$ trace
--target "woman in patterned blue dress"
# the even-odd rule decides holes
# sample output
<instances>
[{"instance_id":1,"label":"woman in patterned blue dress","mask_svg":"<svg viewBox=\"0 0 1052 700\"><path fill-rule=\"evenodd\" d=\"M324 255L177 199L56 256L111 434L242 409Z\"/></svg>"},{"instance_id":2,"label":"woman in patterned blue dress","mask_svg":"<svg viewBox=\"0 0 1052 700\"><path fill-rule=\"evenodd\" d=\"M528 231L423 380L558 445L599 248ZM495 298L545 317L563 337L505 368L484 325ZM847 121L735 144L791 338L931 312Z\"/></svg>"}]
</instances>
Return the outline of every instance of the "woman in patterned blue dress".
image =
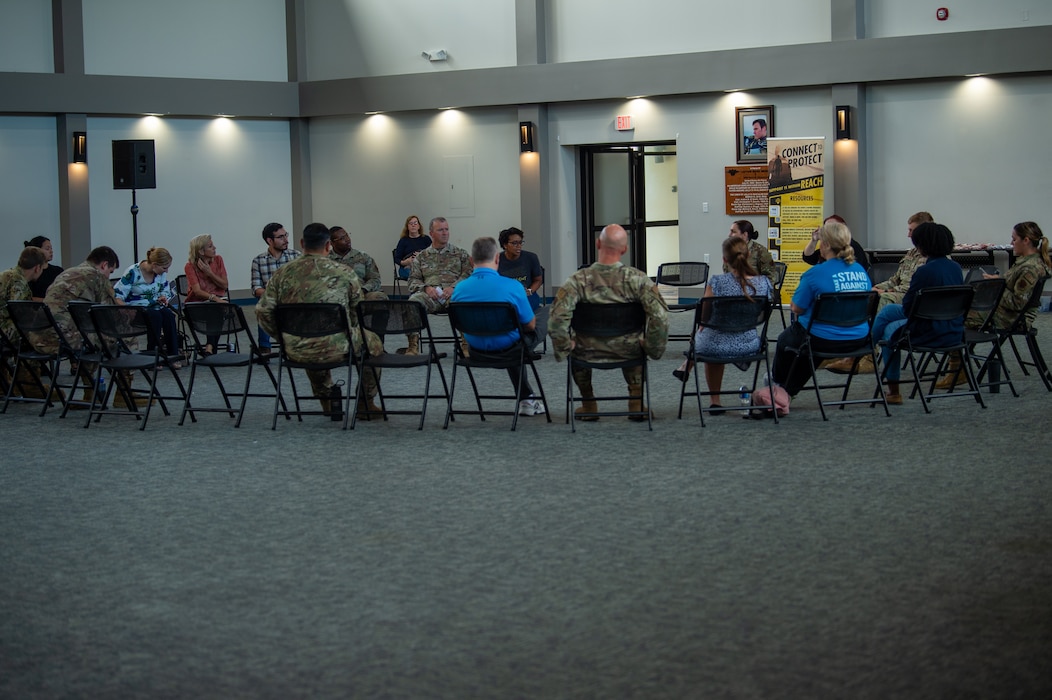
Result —
<instances>
[{"instance_id":1,"label":"woman in patterned blue dress","mask_svg":"<svg viewBox=\"0 0 1052 700\"><path fill-rule=\"evenodd\" d=\"M119 303L145 307L151 322L162 335L166 353L170 358L180 354L176 315L169 305L173 295L167 276L172 260L170 253L164 248L154 247L147 251L146 259L129 267L114 287L114 291ZM178 360L174 360L169 364L175 369L179 369L183 366ZM153 338L151 338L147 349L153 350Z\"/></svg>"},{"instance_id":2,"label":"woman in patterned blue dress","mask_svg":"<svg viewBox=\"0 0 1052 700\"><path fill-rule=\"evenodd\" d=\"M713 277L707 283L704 297L746 296L751 299L758 296L770 299L773 293L773 286L767 277L759 274L749 262L749 248L746 241L737 237L730 237L723 242L723 259L730 272ZM695 335L695 347L697 352L715 357L732 358L752 354L759 349L760 339L755 329L737 333L729 333L703 327ZM721 392L724 369L724 364L705 364L705 377L710 392ZM673 373L684 383L689 376L690 368L693 362L691 357ZM719 396L715 395L709 408L721 406Z\"/></svg>"}]
</instances>

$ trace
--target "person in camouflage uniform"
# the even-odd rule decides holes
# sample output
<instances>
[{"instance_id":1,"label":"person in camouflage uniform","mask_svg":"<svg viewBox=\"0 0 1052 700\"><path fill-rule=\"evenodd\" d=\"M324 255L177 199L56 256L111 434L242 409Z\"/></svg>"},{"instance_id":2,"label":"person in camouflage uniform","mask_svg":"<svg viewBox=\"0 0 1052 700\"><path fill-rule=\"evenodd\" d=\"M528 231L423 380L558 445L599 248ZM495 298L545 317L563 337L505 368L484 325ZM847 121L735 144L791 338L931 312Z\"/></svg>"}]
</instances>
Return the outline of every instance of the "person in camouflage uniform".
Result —
<instances>
[{"instance_id":1,"label":"person in camouflage uniform","mask_svg":"<svg viewBox=\"0 0 1052 700\"><path fill-rule=\"evenodd\" d=\"M373 258L363 251L358 251L352 247L350 235L343 227L335 226L330 228L330 235L331 251L328 257L332 260L342 263L351 267L358 276L366 300L385 300L389 297L382 290L382 283L379 269Z\"/></svg>"},{"instance_id":2,"label":"person in camouflage uniform","mask_svg":"<svg viewBox=\"0 0 1052 700\"><path fill-rule=\"evenodd\" d=\"M901 304L904 297L909 288L911 279L916 270L928 260L914 246L906 254L900 262L897 270L890 278L873 286L873 290L880 294L878 311L888 304L893 303ZM908 220L908 236L912 237L913 232L921 223L933 223L934 219L930 213L923 211L913 214Z\"/></svg>"},{"instance_id":3,"label":"person in camouflage uniform","mask_svg":"<svg viewBox=\"0 0 1052 700\"><path fill-rule=\"evenodd\" d=\"M730 236L740 238L746 241L748 245L748 260L753 269L770 280L773 286L775 282L776 272L773 259L767 247L758 243L759 234L749 220L738 220L733 223L730 229ZM724 273L731 273L731 269L725 261L722 268Z\"/></svg>"},{"instance_id":4,"label":"person in camouflage uniform","mask_svg":"<svg viewBox=\"0 0 1052 700\"><path fill-rule=\"evenodd\" d=\"M1012 228L1011 239L1015 261L1005 276L1006 288L994 313L993 327L1004 329L1010 327L1020 312L1025 308L1036 285L1043 279L1052 274L1052 263L1050 259L1048 239L1036 223L1029 221L1017 224ZM1026 325L1031 328L1038 309L1033 308L1026 312ZM968 327L978 327L982 321L970 316L965 322ZM993 278L998 276L985 274L983 278Z\"/></svg>"},{"instance_id":5,"label":"person in camouflage uniform","mask_svg":"<svg viewBox=\"0 0 1052 700\"><path fill-rule=\"evenodd\" d=\"M79 350L82 345L81 338L67 307L70 301L86 301L98 304L113 305L117 303L114 291L109 279L119 266L119 259L114 250L107 246L100 246L91 251L86 261L78 265L67 269L59 275L48 289L44 299L65 339L74 350ZM52 336L42 341L38 346L45 352L58 352L58 339Z\"/></svg>"},{"instance_id":6,"label":"person in camouflage uniform","mask_svg":"<svg viewBox=\"0 0 1052 700\"><path fill-rule=\"evenodd\" d=\"M39 278L47 264L47 256L43 250L34 246L29 246L23 249L16 266L0 274L0 326L6 338L17 345L18 333L7 309L7 301L32 300L32 293L29 284Z\"/></svg>"},{"instance_id":7,"label":"person in camouflage uniform","mask_svg":"<svg viewBox=\"0 0 1052 700\"><path fill-rule=\"evenodd\" d=\"M454 288L458 283L471 275L473 267L469 254L464 250L448 242L450 235L448 221L442 217L436 217L430 221L429 229L432 245L418 254L412 263L409 281L410 300L421 304L432 314L444 311L447 307ZM419 354L419 335L413 334L408 336L409 346L405 354Z\"/></svg>"},{"instance_id":8,"label":"person in camouflage uniform","mask_svg":"<svg viewBox=\"0 0 1052 700\"><path fill-rule=\"evenodd\" d=\"M360 282L354 270L327 257L331 248L328 226L313 222L305 227L301 244L304 254L282 266L269 281L256 308L257 320L268 334L277 335L275 308L280 304L305 303L334 303L342 305L346 310L354 347L350 351L355 352L362 340L355 309L363 295ZM317 338L302 338L286 335L283 340L288 357L298 361L324 361L340 357L349 351L346 341L332 336ZM307 370L315 397L320 399L323 409L336 420L343 417L339 408L340 388L334 385L329 370ZM372 401L377 393L378 374L371 371L363 374L360 380L365 382L365 396L358 408L359 412L381 412ZM365 339L372 354L383 353L382 340L373 333L365 333Z\"/></svg>"},{"instance_id":9,"label":"person in camouflage uniform","mask_svg":"<svg viewBox=\"0 0 1052 700\"><path fill-rule=\"evenodd\" d=\"M669 328L668 309L655 284L643 271L621 264L620 259L627 249L627 232L620 226L613 224L605 227L596 241L598 261L589 267L578 271L561 287L551 308L548 331L553 343L555 358L560 361L571 355L592 362L617 361L639 357L643 353L656 360L662 356L667 345ZM641 301L648 319L645 334L605 338L597 338L571 334L570 326L574 311L578 302L599 303L620 303ZM573 371L573 378L584 400L578 414L597 412L590 368L580 368ZM642 404L642 367L622 369L631 397L628 410L640 412L647 410ZM641 416L632 416L631 420L646 420ZM595 416L581 420L598 420Z\"/></svg>"}]
</instances>

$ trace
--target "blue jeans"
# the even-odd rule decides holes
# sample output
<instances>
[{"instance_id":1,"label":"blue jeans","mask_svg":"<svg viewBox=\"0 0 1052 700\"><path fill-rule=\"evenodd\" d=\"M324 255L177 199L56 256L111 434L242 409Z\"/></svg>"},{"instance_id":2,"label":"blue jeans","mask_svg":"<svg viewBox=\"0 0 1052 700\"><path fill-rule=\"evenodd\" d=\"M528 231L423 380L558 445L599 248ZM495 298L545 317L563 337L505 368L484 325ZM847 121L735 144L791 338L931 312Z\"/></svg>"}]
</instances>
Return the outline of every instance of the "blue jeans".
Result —
<instances>
[{"instance_id":1,"label":"blue jeans","mask_svg":"<svg viewBox=\"0 0 1052 700\"><path fill-rule=\"evenodd\" d=\"M903 306L899 304L888 304L881 309L874 320L872 331L874 342L884 341L888 342L900 328L904 326L907 321ZM901 353L897 350L891 351L886 344L882 349L881 359L886 368L885 376L888 381L900 381Z\"/></svg>"},{"instance_id":2,"label":"blue jeans","mask_svg":"<svg viewBox=\"0 0 1052 700\"><path fill-rule=\"evenodd\" d=\"M262 326L258 326L258 332L257 336L258 340L258 345L262 348L267 349L271 349L271 336L267 332L263 330Z\"/></svg>"}]
</instances>

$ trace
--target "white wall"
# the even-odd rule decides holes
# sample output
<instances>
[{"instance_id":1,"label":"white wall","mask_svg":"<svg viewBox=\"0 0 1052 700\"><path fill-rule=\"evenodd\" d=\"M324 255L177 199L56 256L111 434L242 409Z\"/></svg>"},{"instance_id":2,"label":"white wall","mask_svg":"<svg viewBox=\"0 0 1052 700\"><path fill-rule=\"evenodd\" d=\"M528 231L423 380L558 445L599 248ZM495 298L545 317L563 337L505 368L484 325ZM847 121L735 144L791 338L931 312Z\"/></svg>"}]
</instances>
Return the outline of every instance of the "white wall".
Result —
<instances>
[{"instance_id":1,"label":"white wall","mask_svg":"<svg viewBox=\"0 0 1052 700\"><path fill-rule=\"evenodd\" d=\"M929 210L939 222L950 227L959 243L1008 243L1011 226L1023 220L1037 221L1047 233L1052 229L1052 170L1049 166L1049 148L1043 125L1052 108L1052 77L1017 77L1013 78L974 78L948 82L875 86L869 89L868 141L870 164L871 247L901 247L906 218L918 210Z\"/></svg>"},{"instance_id":2,"label":"white wall","mask_svg":"<svg viewBox=\"0 0 1052 700\"><path fill-rule=\"evenodd\" d=\"M8 269L15 264L25 241L41 234L52 239L55 250L55 264L64 267L68 264L61 260L59 229L59 202L56 169L58 160L57 149L56 122L55 117L30 117L0 116L0 189L0 210L3 220L0 235L0 269Z\"/></svg>"},{"instance_id":3,"label":"white wall","mask_svg":"<svg viewBox=\"0 0 1052 700\"><path fill-rule=\"evenodd\" d=\"M174 2L131 0L91 0L83 2L85 72L89 74L279 81L288 81L284 0L180 0Z\"/></svg>"},{"instance_id":4,"label":"white wall","mask_svg":"<svg viewBox=\"0 0 1052 700\"><path fill-rule=\"evenodd\" d=\"M111 140L152 138L155 142L157 190L137 190L140 259L151 246L166 247L174 257L173 270L181 270L187 260L189 239L199 234L210 233L228 269L232 291L249 288L251 258L266 249L260 234L265 223L276 221L291 227L292 218L289 127L286 121L242 121L226 119L168 119L148 117L135 119L115 118L88 118L89 149L89 176L92 246L109 245L116 250L124 267L134 262L130 190L112 190Z\"/></svg>"},{"instance_id":5,"label":"white wall","mask_svg":"<svg viewBox=\"0 0 1052 700\"><path fill-rule=\"evenodd\" d=\"M391 250L396 246L404 219L412 213L420 217L425 227L431 217L442 216L449 218L452 243L467 249L475 238L485 235L496 236L504 227L520 224L517 113L513 108L476 111L447 110L439 112L322 119L312 119L310 133L314 217L328 225L343 225L351 234L353 246L370 254L377 260L385 285L391 282L392 267ZM448 159L469 155L474 175L471 186L474 212L452 209Z\"/></svg>"},{"instance_id":6,"label":"white wall","mask_svg":"<svg viewBox=\"0 0 1052 700\"><path fill-rule=\"evenodd\" d=\"M775 136L825 136L832 141L832 117L828 90L802 90L796 91L732 94L553 106L549 109L551 144L543 156L552 159L552 241L553 257L548 282L557 286L578 268L579 261L576 144L676 140L679 208L679 254L681 260L702 260L705 253L718 261L722 243L737 216L725 214L724 166L736 164L734 106L774 104ZM632 114L635 132L617 132L614 128L614 116ZM758 229L766 227L763 215L750 217ZM830 171L826 181L830 200L835 174ZM703 202L709 202L709 213L703 213Z\"/></svg>"},{"instance_id":7,"label":"white wall","mask_svg":"<svg viewBox=\"0 0 1052 700\"><path fill-rule=\"evenodd\" d=\"M0 5L0 72L22 72L51 73L54 69L54 58L51 3L40 0L4 0Z\"/></svg>"},{"instance_id":8,"label":"white wall","mask_svg":"<svg viewBox=\"0 0 1052 700\"><path fill-rule=\"evenodd\" d=\"M729 3L722 0L664 0L642 3L637 0L605 0L601 3L584 2L580 0L550 0L549 35L548 49L550 62L567 62L696 52L829 41L831 34L829 0L751 0L746 3Z\"/></svg>"},{"instance_id":9,"label":"white wall","mask_svg":"<svg viewBox=\"0 0 1052 700\"><path fill-rule=\"evenodd\" d=\"M305 30L309 40L306 47L308 80L313 80L392 75L511 66L516 64L515 0L446 0L439 2L424 0L311 0L305 3ZM447 50L448 61L433 63L421 56L422 51Z\"/></svg>"},{"instance_id":10,"label":"white wall","mask_svg":"<svg viewBox=\"0 0 1052 700\"><path fill-rule=\"evenodd\" d=\"M1029 0L965 0L955 3L919 3L914 0L881 0L877 2L866 2L866 35L872 38L1010 28L1052 24L1052 3ZM949 17L943 22L936 18L937 7L949 7Z\"/></svg>"}]
</instances>

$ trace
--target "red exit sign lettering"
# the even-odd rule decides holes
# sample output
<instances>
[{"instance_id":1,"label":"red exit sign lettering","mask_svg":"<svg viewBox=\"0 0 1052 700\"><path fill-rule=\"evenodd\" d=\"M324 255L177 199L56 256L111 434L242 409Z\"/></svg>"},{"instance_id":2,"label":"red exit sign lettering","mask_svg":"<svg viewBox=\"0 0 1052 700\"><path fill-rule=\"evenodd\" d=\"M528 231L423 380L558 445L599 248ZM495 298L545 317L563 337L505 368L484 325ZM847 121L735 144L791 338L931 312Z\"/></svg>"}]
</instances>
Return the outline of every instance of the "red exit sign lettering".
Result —
<instances>
[{"instance_id":1,"label":"red exit sign lettering","mask_svg":"<svg viewBox=\"0 0 1052 700\"><path fill-rule=\"evenodd\" d=\"M616 130L621 131L633 130L632 117L631 115L618 115L616 118Z\"/></svg>"}]
</instances>

